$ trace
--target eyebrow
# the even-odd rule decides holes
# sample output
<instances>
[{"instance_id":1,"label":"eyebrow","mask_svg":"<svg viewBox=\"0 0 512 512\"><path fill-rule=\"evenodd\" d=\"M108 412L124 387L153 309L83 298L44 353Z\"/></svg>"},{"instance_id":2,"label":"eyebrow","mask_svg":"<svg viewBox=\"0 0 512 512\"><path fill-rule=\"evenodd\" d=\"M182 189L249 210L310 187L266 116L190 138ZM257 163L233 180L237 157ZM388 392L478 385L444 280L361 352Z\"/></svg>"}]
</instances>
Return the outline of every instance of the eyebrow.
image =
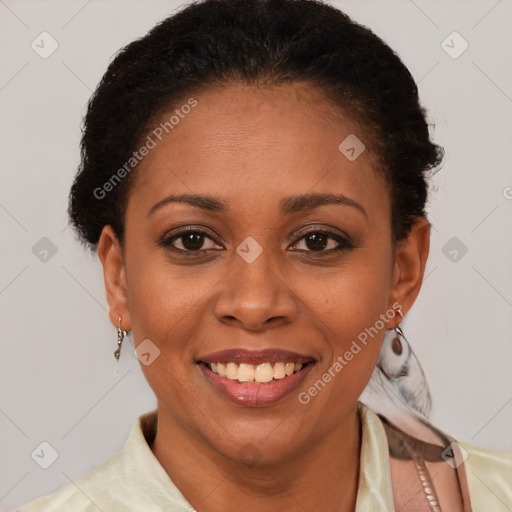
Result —
<instances>
[{"instance_id":1,"label":"eyebrow","mask_svg":"<svg viewBox=\"0 0 512 512\"><path fill-rule=\"evenodd\" d=\"M360 203L344 195L327 193L323 194L315 193L286 197L280 201L280 209L283 214L290 214L312 210L321 206L331 204L344 205L355 209L359 211L368 219L368 216L366 211ZM156 211L171 203L184 203L209 211L221 213L227 213L229 209L228 202L208 195L188 194L180 194L178 195L170 195L152 206L148 213L148 217Z\"/></svg>"}]
</instances>

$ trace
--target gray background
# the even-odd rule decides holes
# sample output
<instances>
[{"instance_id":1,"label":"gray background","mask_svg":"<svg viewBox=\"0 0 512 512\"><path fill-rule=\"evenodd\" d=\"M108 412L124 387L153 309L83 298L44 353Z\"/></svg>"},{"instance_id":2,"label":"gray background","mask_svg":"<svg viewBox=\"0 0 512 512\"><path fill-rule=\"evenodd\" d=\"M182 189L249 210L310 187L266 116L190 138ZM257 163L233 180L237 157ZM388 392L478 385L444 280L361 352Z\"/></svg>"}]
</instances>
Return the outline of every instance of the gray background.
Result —
<instances>
[{"instance_id":1,"label":"gray background","mask_svg":"<svg viewBox=\"0 0 512 512\"><path fill-rule=\"evenodd\" d=\"M173 1L30 1L0 0L0 33L2 52L0 76L1 154L0 220L2 232L2 264L0 274L1 363L0 372L0 449L1 453L0 502L3 510L10 510L89 471L122 447L134 419L157 404L127 343L117 373L114 369L115 330L108 320L101 268L96 256L84 252L67 226L67 194L79 160L80 123L86 103L114 53L181 5ZM422 292L403 326L423 365L433 393L437 423L457 437L485 447L512 450L512 350L511 346L512 316L512 103L511 36L512 3L508 1L363 1L332 2L377 33L397 51L419 83L421 98L434 125L434 138L446 148L445 166L432 177L433 196L428 210L433 226L431 251ZM45 30L58 42L58 49L45 60L31 48L32 41L48 50L52 41L38 36ZM51 462L52 450L39 444L46 440L59 455L47 470L39 466ZM470 47L455 59L465 43L451 32L458 31Z\"/></svg>"}]
</instances>

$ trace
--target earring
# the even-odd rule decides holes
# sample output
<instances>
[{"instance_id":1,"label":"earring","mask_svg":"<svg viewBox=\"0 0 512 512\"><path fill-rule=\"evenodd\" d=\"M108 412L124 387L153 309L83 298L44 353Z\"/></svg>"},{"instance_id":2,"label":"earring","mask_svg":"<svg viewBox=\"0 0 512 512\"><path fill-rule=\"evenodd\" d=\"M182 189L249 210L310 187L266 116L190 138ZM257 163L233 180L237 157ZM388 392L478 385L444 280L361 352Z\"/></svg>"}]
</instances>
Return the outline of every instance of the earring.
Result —
<instances>
[{"instance_id":1,"label":"earring","mask_svg":"<svg viewBox=\"0 0 512 512\"><path fill-rule=\"evenodd\" d=\"M121 318L119 315L119 322L117 332L117 348L114 354L116 360L119 360L120 354L121 352L121 348L123 340L127 333L127 331L121 329Z\"/></svg>"},{"instance_id":2,"label":"earring","mask_svg":"<svg viewBox=\"0 0 512 512\"><path fill-rule=\"evenodd\" d=\"M392 342L391 347L393 351L397 356L401 355L403 351L403 347L401 339L405 339L404 334L400 326L399 322L395 328L396 335ZM402 319L404 318L401 309L396 310Z\"/></svg>"}]
</instances>

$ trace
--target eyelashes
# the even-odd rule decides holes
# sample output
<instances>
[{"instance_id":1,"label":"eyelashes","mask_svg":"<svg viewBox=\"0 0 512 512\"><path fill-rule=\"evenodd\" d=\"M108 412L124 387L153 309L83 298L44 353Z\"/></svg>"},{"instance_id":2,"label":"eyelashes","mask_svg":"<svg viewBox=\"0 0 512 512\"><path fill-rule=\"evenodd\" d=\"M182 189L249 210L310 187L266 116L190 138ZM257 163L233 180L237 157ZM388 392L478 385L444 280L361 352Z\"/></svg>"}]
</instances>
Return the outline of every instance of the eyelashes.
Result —
<instances>
[{"instance_id":1,"label":"eyelashes","mask_svg":"<svg viewBox=\"0 0 512 512\"><path fill-rule=\"evenodd\" d=\"M165 235L158 243L158 246L171 251L176 254L188 257L195 257L207 254L224 249L222 245L218 244L215 240L215 235L209 231L195 227L190 227L179 231L169 236ZM315 257L331 255L355 248L350 238L324 229L315 228L305 232L301 233L291 247L295 247L300 244L306 247L305 249L290 249L294 252L305 253L311 256ZM205 248L206 245L210 246Z\"/></svg>"},{"instance_id":2,"label":"eyelashes","mask_svg":"<svg viewBox=\"0 0 512 512\"><path fill-rule=\"evenodd\" d=\"M206 251L210 251L213 249L202 249L201 246L204 245L204 240L208 239L215 244L213 237L209 232L196 228L191 228L189 229L182 230L171 236L165 237L159 243L160 246L177 252L188 253L203 253ZM180 249L174 245L175 241L180 241L184 248ZM186 249L184 242L193 246L199 246L192 249ZM222 249L222 245L216 244L215 250Z\"/></svg>"},{"instance_id":3,"label":"eyelashes","mask_svg":"<svg viewBox=\"0 0 512 512\"><path fill-rule=\"evenodd\" d=\"M304 234L293 244L296 245L302 241L303 241L309 249L294 249L294 251L302 251L306 252L330 254L354 248L354 246L348 237L344 237L338 234L328 231L315 229ZM329 240L334 241L337 245L334 247L326 248L329 244ZM310 250L308 243L312 243L315 248ZM324 242L326 242L326 247L324 247Z\"/></svg>"}]
</instances>

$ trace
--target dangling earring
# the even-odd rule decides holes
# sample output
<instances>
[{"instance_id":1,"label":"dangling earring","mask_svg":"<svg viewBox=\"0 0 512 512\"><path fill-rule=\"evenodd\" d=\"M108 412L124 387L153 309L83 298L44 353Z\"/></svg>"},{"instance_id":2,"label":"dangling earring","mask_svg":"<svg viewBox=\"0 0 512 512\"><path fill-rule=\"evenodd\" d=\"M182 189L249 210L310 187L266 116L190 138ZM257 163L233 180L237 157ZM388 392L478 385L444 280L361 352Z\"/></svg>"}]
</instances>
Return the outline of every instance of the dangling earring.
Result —
<instances>
[{"instance_id":1,"label":"dangling earring","mask_svg":"<svg viewBox=\"0 0 512 512\"><path fill-rule=\"evenodd\" d=\"M396 335L391 343L391 347L394 353L398 356L402 354L403 350L402 339L406 339L405 338L404 334L400 326L399 322L395 328L394 328ZM403 314L400 308L397 311L401 318L404 318Z\"/></svg>"},{"instance_id":2,"label":"dangling earring","mask_svg":"<svg viewBox=\"0 0 512 512\"><path fill-rule=\"evenodd\" d=\"M121 348L123 340L127 333L127 331L121 329L121 318L119 315L119 322L117 332L117 348L114 354L116 360L119 360L120 354L121 352Z\"/></svg>"}]
</instances>

